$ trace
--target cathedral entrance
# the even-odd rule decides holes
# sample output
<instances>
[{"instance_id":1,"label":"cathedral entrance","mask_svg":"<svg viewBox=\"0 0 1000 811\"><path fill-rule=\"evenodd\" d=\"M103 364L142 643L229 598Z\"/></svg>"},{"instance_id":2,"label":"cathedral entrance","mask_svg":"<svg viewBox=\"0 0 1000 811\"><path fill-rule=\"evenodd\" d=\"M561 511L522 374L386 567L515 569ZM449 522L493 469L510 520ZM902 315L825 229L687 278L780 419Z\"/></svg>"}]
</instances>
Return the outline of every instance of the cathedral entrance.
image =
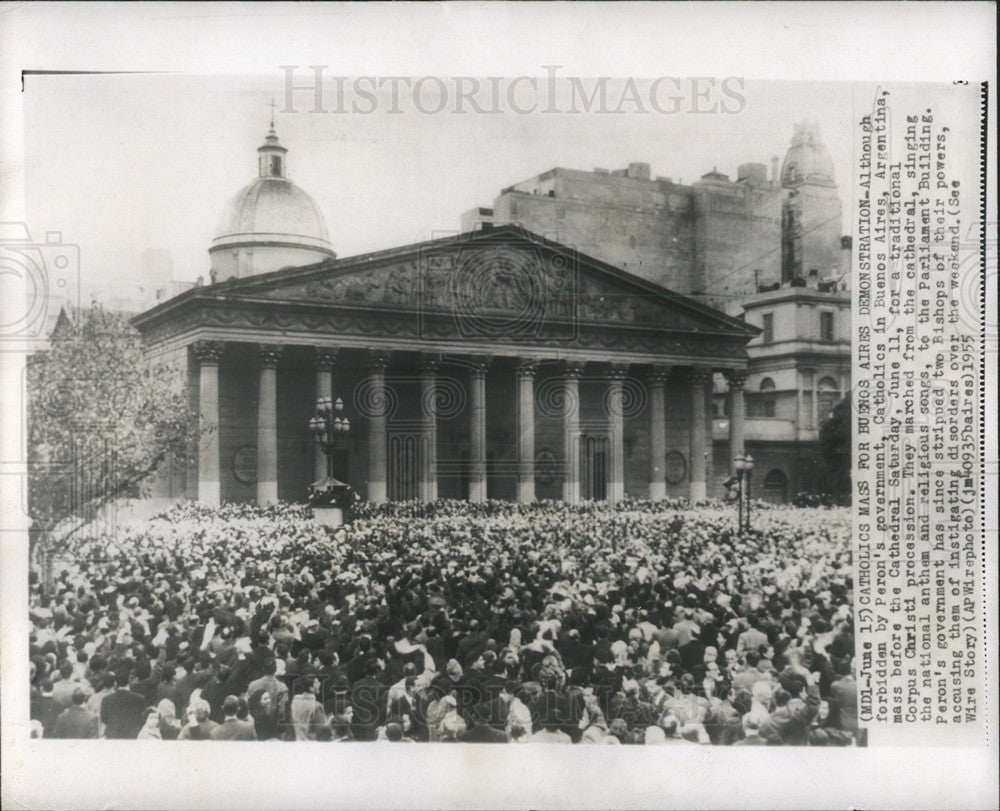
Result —
<instances>
[{"instance_id":1,"label":"cathedral entrance","mask_svg":"<svg viewBox=\"0 0 1000 811\"><path fill-rule=\"evenodd\" d=\"M608 436L594 435L583 435L582 440L582 454L581 497L585 500L592 500L599 501L607 499L610 455L610 444Z\"/></svg>"},{"instance_id":2,"label":"cathedral entrance","mask_svg":"<svg viewBox=\"0 0 1000 811\"><path fill-rule=\"evenodd\" d=\"M422 434L418 432L397 432L389 431L388 436L388 469L387 496L390 501L401 501L415 499L419 497L419 476L421 460L421 444Z\"/></svg>"}]
</instances>

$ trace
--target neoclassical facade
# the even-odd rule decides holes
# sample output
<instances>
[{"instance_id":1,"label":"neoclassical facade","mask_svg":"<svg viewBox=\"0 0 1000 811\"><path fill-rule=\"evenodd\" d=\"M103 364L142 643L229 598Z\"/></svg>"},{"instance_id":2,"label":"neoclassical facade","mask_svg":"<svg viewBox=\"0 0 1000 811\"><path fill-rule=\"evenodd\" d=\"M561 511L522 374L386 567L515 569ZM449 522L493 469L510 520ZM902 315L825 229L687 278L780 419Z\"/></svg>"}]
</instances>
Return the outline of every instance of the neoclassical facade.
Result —
<instances>
[{"instance_id":1,"label":"neoclassical facade","mask_svg":"<svg viewBox=\"0 0 1000 811\"><path fill-rule=\"evenodd\" d=\"M151 353L186 367L189 392L203 425L196 462L162 475L159 496L196 498L206 503L300 501L324 471L324 459L308 430L318 397L340 398L351 425L334 456L334 474L374 502L415 498L617 500L625 496L704 498L712 473L712 378L719 372L729 381L733 415L742 415L748 343L760 330L706 305L515 226L503 226L400 248L223 281L189 290L133 319ZM743 450L743 419L730 420L732 455Z\"/></svg>"}]
</instances>

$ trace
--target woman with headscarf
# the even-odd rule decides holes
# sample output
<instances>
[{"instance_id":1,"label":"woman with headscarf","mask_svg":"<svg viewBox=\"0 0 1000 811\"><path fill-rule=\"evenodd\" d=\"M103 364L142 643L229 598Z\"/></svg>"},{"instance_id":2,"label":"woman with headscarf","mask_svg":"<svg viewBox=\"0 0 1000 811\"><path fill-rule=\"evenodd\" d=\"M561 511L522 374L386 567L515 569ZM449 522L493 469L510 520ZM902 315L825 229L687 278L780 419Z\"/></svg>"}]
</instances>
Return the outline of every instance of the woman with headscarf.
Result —
<instances>
[{"instance_id":1,"label":"woman with headscarf","mask_svg":"<svg viewBox=\"0 0 1000 811\"><path fill-rule=\"evenodd\" d=\"M174 704L170 699L164 698L157 704L158 726L162 740L177 740L181 729L181 721L177 718Z\"/></svg>"}]
</instances>

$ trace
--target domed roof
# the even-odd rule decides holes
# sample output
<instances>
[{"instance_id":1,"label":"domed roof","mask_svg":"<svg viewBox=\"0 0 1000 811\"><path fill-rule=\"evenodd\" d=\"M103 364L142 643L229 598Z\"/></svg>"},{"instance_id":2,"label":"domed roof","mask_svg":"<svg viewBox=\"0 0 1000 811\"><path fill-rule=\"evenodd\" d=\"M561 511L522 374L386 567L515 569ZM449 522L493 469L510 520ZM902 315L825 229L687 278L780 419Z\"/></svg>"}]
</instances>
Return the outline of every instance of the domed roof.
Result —
<instances>
[{"instance_id":1,"label":"domed roof","mask_svg":"<svg viewBox=\"0 0 1000 811\"><path fill-rule=\"evenodd\" d=\"M316 203L308 194L285 177L259 177L236 194L226 208L216 233L216 240L239 236L251 241L264 237L271 242L276 237L283 237L281 241L294 242L318 248L331 248L324 218Z\"/></svg>"},{"instance_id":2,"label":"domed roof","mask_svg":"<svg viewBox=\"0 0 1000 811\"><path fill-rule=\"evenodd\" d=\"M258 148L258 178L241 190L226 207L208 253L216 258L222 251L243 250L254 259L245 261L240 270L241 274L265 272L272 264L285 262L294 256L297 262L317 261L334 256L324 217L314 200L285 176L286 148L280 144L273 122L263 145Z\"/></svg>"},{"instance_id":3,"label":"domed roof","mask_svg":"<svg viewBox=\"0 0 1000 811\"><path fill-rule=\"evenodd\" d=\"M800 184L806 182L824 185L835 185L833 162L819 135L818 126L810 121L796 125L791 146L786 154L781 170L781 185L786 187Z\"/></svg>"}]
</instances>

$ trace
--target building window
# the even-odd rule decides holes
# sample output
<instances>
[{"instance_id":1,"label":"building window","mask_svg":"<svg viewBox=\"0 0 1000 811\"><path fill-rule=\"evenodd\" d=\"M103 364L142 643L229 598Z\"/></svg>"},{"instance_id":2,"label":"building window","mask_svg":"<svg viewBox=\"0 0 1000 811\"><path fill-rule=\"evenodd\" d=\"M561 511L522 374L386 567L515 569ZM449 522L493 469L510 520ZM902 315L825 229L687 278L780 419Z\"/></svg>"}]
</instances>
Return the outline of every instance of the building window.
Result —
<instances>
[{"instance_id":1,"label":"building window","mask_svg":"<svg viewBox=\"0 0 1000 811\"><path fill-rule=\"evenodd\" d=\"M763 343L770 343L774 341L773 326L773 314L769 313L763 315Z\"/></svg>"},{"instance_id":2,"label":"building window","mask_svg":"<svg viewBox=\"0 0 1000 811\"><path fill-rule=\"evenodd\" d=\"M769 377L764 377L759 384L759 391L763 394L757 394L747 399L747 416L759 418L774 418L776 415L776 402L774 396L769 393L776 391L776 386L774 380Z\"/></svg>"},{"instance_id":3,"label":"building window","mask_svg":"<svg viewBox=\"0 0 1000 811\"><path fill-rule=\"evenodd\" d=\"M747 416L751 418L775 418L776 414L776 403L774 399L770 397L762 397L759 395L755 395L747 399Z\"/></svg>"},{"instance_id":4,"label":"building window","mask_svg":"<svg viewBox=\"0 0 1000 811\"><path fill-rule=\"evenodd\" d=\"M818 391L817 398L818 419L821 424L832 416L833 411L840 399L839 389L836 380L828 376L826 376L819 380L817 387Z\"/></svg>"},{"instance_id":5,"label":"building window","mask_svg":"<svg viewBox=\"0 0 1000 811\"><path fill-rule=\"evenodd\" d=\"M824 342L832 342L834 339L834 312L820 312L820 340Z\"/></svg>"},{"instance_id":6,"label":"building window","mask_svg":"<svg viewBox=\"0 0 1000 811\"><path fill-rule=\"evenodd\" d=\"M785 503L787 500L788 479L784 472L775 468L769 472L765 477L763 487L765 500L774 503Z\"/></svg>"}]
</instances>

